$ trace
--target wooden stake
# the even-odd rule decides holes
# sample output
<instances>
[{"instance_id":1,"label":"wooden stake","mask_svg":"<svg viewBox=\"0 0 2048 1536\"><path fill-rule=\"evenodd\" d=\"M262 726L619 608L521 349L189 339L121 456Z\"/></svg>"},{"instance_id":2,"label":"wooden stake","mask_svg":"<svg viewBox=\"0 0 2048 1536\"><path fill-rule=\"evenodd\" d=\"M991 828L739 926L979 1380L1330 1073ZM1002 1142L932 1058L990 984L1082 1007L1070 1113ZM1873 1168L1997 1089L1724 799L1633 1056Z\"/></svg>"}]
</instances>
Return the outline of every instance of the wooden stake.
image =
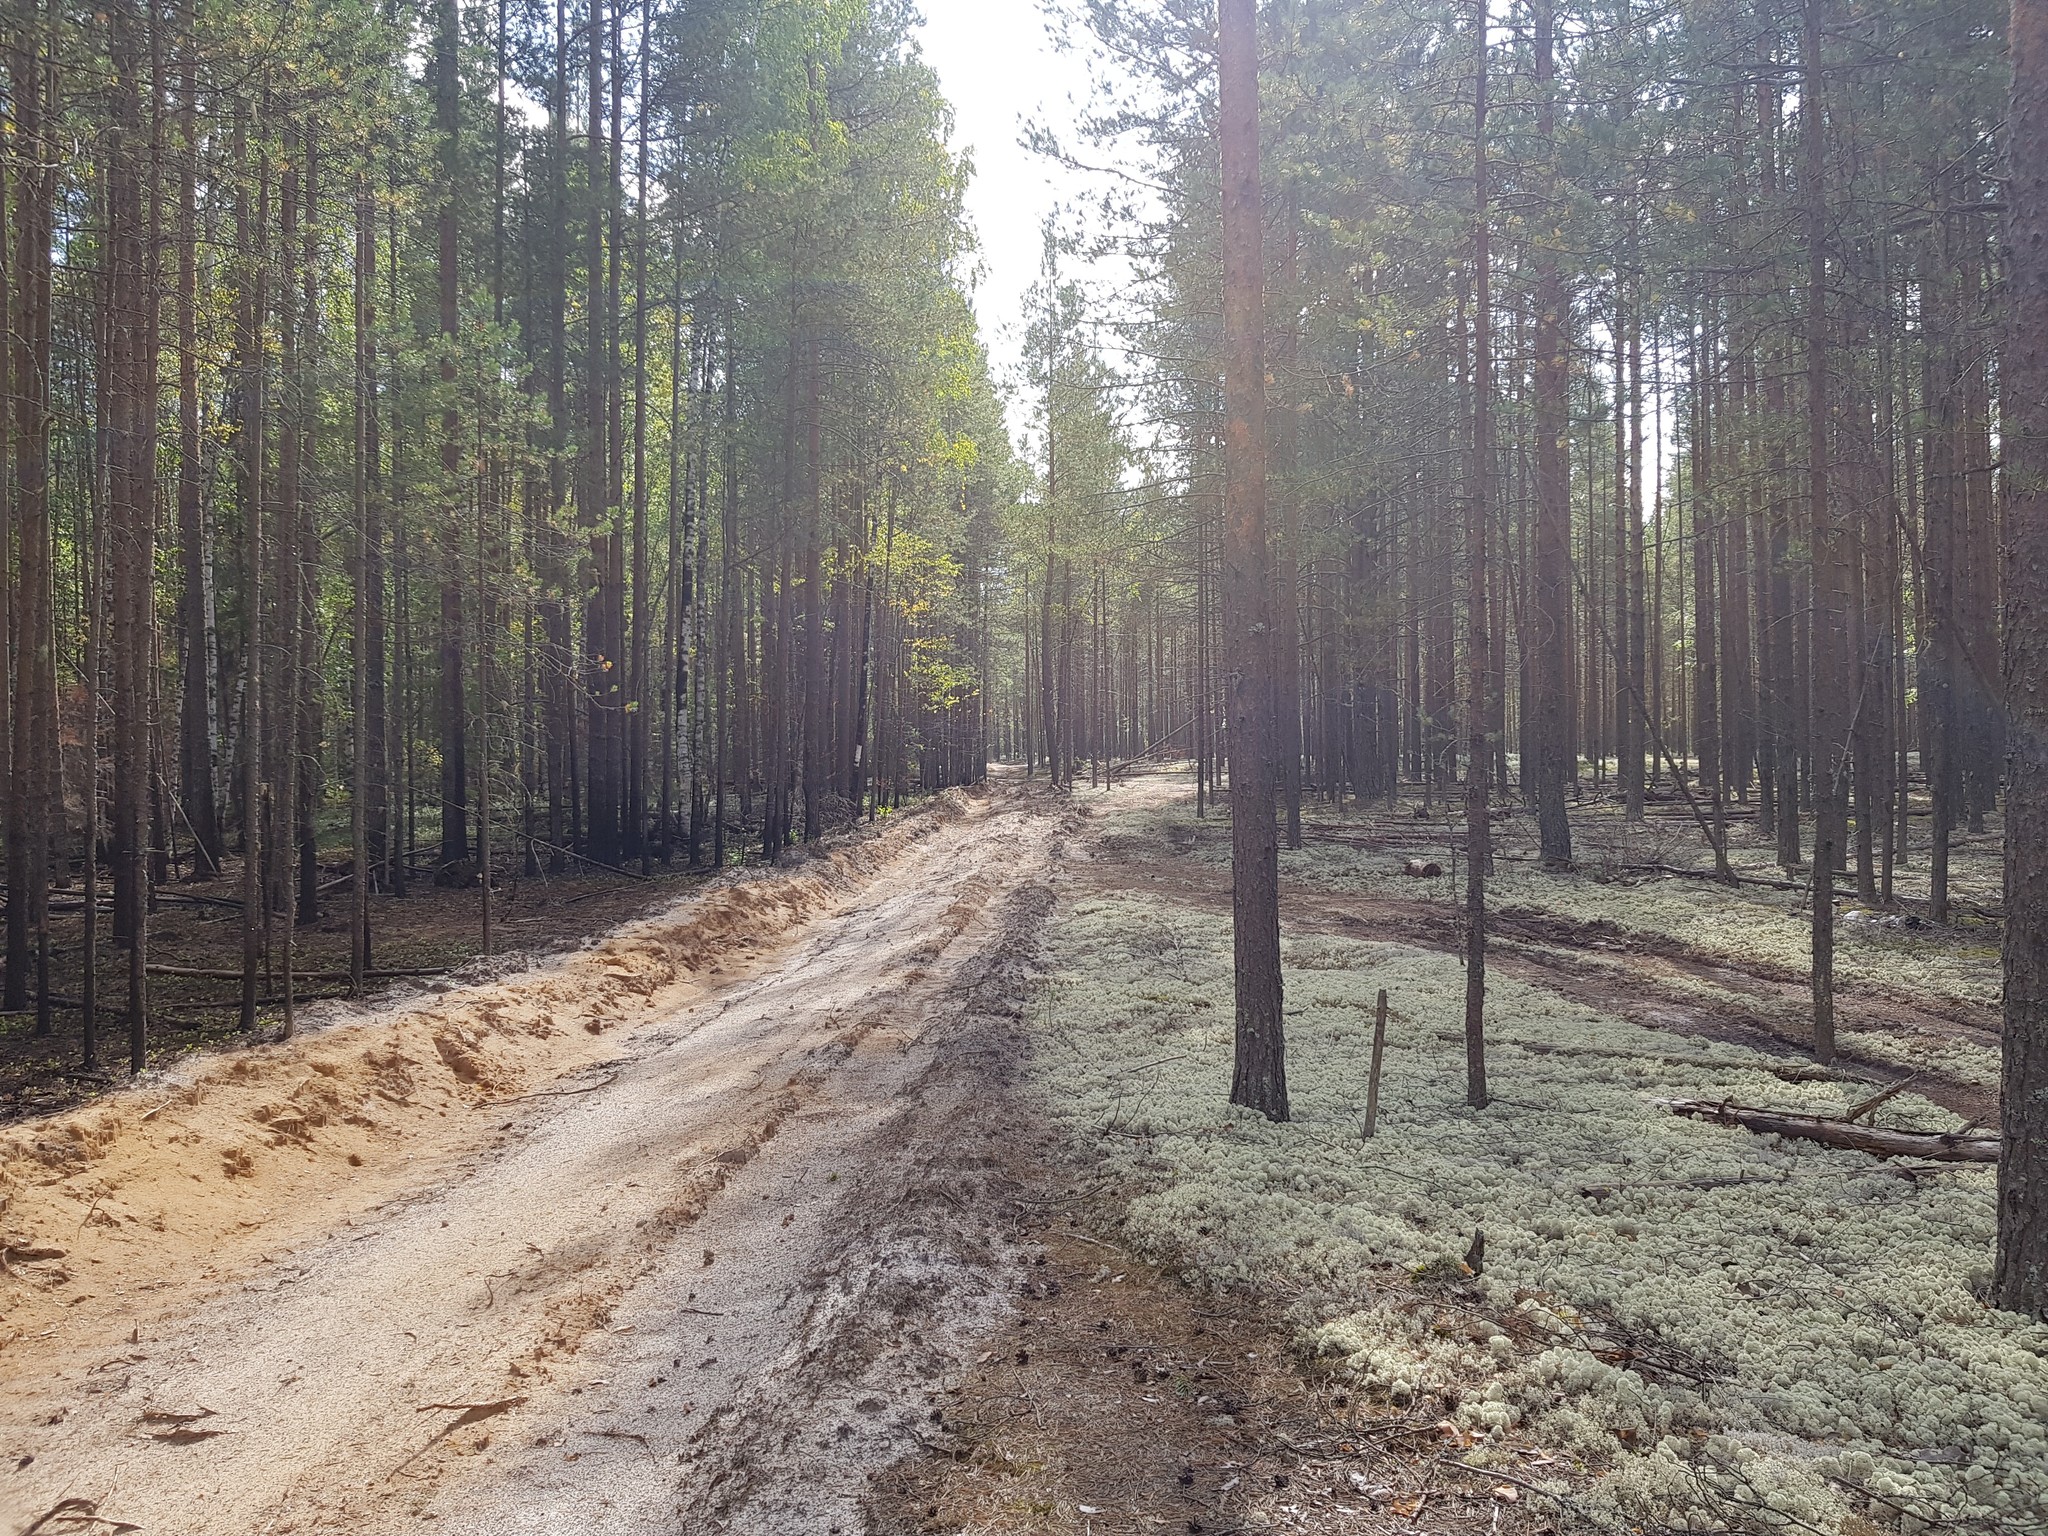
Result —
<instances>
[{"instance_id":1,"label":"wooden stake","mask_svg":"<svg viewBox=\"0 0 2048 1536\"><path fill-rule=\"evenodd\" d=\"M1365 1116L1361 1139L1371 1139L1375 1133L1388 1013L1388 992L1381 988L1377 998L1375 1026Z\"/></svg>"}]
</instances>

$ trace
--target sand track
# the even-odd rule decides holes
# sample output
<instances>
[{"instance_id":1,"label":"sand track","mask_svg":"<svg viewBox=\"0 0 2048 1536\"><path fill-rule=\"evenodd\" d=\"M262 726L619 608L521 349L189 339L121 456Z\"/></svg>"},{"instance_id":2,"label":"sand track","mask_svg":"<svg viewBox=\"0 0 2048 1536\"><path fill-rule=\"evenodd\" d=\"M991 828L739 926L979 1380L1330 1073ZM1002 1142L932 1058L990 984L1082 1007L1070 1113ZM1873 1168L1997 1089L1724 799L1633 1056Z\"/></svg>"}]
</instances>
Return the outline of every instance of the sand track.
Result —
<instances>
[{"instance_id":1,"label":"sand track","mask_svg":"<svg viewBox=\"0 0 2048 1536\"><path fill-rule=\"evenodd\" d=\"M557 962L196 1070L184 1081L21 1132L8 1144L0 1233L18 1258L1 1282L2 1520L10 1534L55 1509L149 1532L853 1531L867 1476L915 1446L936 1392L1003 1310L1006 1241L984 1198L988 1082L1014 1058L1014 1013L1066 813L1053 798L1013 788L955 800L806 868L727 886Z\"/></svg>"}]
</instances>

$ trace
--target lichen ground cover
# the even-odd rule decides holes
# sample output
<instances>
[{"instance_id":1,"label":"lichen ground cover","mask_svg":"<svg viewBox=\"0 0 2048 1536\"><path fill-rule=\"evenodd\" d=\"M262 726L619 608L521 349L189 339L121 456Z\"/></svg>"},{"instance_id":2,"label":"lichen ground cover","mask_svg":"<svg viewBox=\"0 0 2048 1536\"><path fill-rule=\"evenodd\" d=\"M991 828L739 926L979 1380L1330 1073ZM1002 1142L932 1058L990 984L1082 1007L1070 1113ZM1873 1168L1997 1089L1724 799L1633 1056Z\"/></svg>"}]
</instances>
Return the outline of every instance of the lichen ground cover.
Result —
<instances>
[{"instance_id":1,"label":"lichen ground cover","mask_svg":"<svg viewBox=\"0 0 2048 1536\"><path fill-rule=\"evenodd\" d=\"M1847 1087L1783 1082L1750 1050L1653 1031L1504 978L1490 987L1491 1108L1464 1107L1463 972L1455 956L1322 935L1289 940L1285 978L1292 1124L1273 1125L1228 1107L1232 1022L1227 922L1159 899L1122 895L1070 902L1052 927L1053 971L1036 1018L1035 1083L1048 1114L1131 1191L1123 1237L1202 1283L1252 1287L1288 1304L1309 1351L1396 1403L1449 1394L1483 1461L1511 1437L1556 1447L1597 1478L1578 1508L1623 1528L1837 1530L1852 1511L1887 1527L2022 1531L2048 1518L2048 1329L1989 1309L1977 1298L1995 1233L1992 1175L1970 1168L1910 1180L1865 1156L1671 1117L1653 1098L1699 1096L1839 1112ZM1478 1297L1500 1329L1431 1326L1414 1273L1452 1267L1481 1227L1487 1236ZM1359 1137L1377 989L1393 997L1377 1139ZM1941 1109L1906 1094L1886 1108L1902 1123L1954 1125Z\"/></svg>"},{"instance_id":2,"label":"lichen ground cover","mask_svg":"<svg viewBox=\"0 0 2048 1536\"><path fill-rule=\"evenodd\" d=\"M1798 974L1810 965L1811 923L1801 894L1749 886L1736 889L1667 875L1612 878L1547 873L1531 862L1503 862L1489 881L1489 898L1496 909L1527 908L1582 923L1607 923L1626 934L1679 940L1696 955ZM1952 932L1903 929L1874 921L1845 896L1837 931L1837 986L1852 1006L1859 988L1874 988L1901 1000L1989 1009L1997 1007L2003 978L1995 945ZM1456 871L1441 822L1416 821L1411 840L1365 849L1312 839L1305 848L1280 852L1284 877L1345 893L1377 898L1457 900ZM1879 1031L1858 1031L1848 1006L1841 1042L1860 1055L1912 1069L1934 1066L1954 1080L1995 1087L2001 1069L1996 1051L1952 1037L1901 1042ZM1227 821L1203 834L1181 804L1153 804L1117 809L1107 818L1118 834L1159 848L1174 847L1219 867L1228 863ZM1437 861L1446 873L1435 880L1415 880L1400 873L1409 857ZM1696 991L1709 1001L1740 1001L1740 994L1673 978L1667 984ZM1320 811L1317 818L1336 827L1369 819ZM1981 845L1959 851L1973 871L1985 861ZM1779 874L1774 865L1737 863L1747 874ZM1512 823L1502 837L1504 848L1514 847ZM1627 840L1617 821L1610 837Z\"/></svg>"},{"instance_id":3,"label":"lichen ground cover","mask_svg":"<svg viewBox=\"0 0 2048 1536\"><path fill-rule=\"evenodd\" d=\"M1582 922L1608 922L1627 932L1679 938L1697 952L1799 972L1810 964L1811 925L1802 894L1748 886L1732 889L1666 875L1610 880L1547 873L1528 863L1503 864L1489 884L1496 905L1531 907ZM2001 978L1994 948L1961 946L1941 935L1922 939L1847 916L1847 907L1837 935L1838 981L1847 993L1864 983L1910 998L1936 997L1979 1006L1996 1006ZM1283 853L1283 868L1297 878L1363 894L1415 894L1412 880L1402 893L1398 859L1383 853L1324 844Z\"/></svg>"}]
</instances>

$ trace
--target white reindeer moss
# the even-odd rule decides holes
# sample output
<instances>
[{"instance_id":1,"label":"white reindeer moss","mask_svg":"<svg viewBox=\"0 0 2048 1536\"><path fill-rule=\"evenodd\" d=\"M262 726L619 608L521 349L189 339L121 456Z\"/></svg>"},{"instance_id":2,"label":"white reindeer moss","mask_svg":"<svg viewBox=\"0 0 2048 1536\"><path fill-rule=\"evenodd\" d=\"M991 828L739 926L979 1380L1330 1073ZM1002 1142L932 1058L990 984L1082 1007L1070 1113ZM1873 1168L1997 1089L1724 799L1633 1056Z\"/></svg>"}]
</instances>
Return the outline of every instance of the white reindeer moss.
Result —
<instances>
[{"instance_id":1,"label":"white reindeer moss","mask_svg":"<svg viewBox=\"0 0 2048 1536\"><path fill-rule=\"evenodd\" d=\"M1803 893L1639 873L1600 878L1603 842L1625 845L1632 837L1617 820L1580 813L1574 825L1584 856L1581 873L1545 873L1518 839L1519 822L1508 823L1497 835L1504 858L1488 885L1495 909L1525 907L1583 923L1608 922L1624 933L1679 938L1697 953L1803 972L1810 962L1810 922ZM1865 920L1845 885L1837 931L1837 982L1849 996L1860 986L1911 999L1935 998L1982 1007L1996 1007L2002 979L1995 944L1972 941L1963 931L1908 929ZM1459 887L1444 820L1402 820L1375 813L1337 817L1324 808L1318 821L1373 827L1384 845L1364 848L1312 836L1303 849L1281 851L1282 873L1291 878L1361 895L1456 902ZM1180 804L1152 804L1109 812L1116 833L1154 850L1178 849L1218 865L1228 865L1227 818L1202 826ZM1996 1053L1960 1042L1946 1048L1944 1066L1996 1080ZM1641 857L1700 869L1710 867L1701 848L1668 844L1636 850ZM1998 873L1983 844L1957 848L1957 870L1988 871L1989 895L1995 900ZM1745 861L1738 848L1734 864L1744 875L1782 877L1764 853ZM1416 879L1400 873L1410 858L1438 863L1446 872L1436 879Z\"/></svg>"},{"instance_id":2,"label":"white reindeer moss","mask_svg":"<svg viewBox=\"0 0 2048 1536\"><path fill-rule=\"evenodd\" d=\"M2048 1329L1985 1308L1972 1291L1992 1255L1994 1178L1968 1167L1913 1181L1862 1155L1672 1117L1652 1097L1726 1098L1833 1112L1846 1106L1841 1086L1783 1082L1750 1050L1648 1030L1504 978L1490 984L1490 1109L1465 1108L1461 966L1454 956L1323 936L1289 943L1286 959L1288 1068L1294 1123L1277 1126L1227 1106L1232 1024L1227 923L1140 897L1085 901L1055 922L1056 975L1042 1011L1036 1069L1047 1112L1137 1191L1126 1216L1126 1240L1210 1283L1245 1285L1293 1301L1307 1348L1398 1403L1435 1391L1455 1396L1463 1427L1483 1440L1516 1429L1606 1469L1594 1505L1622 1524L1726 1529L1730 1509L1772 1528L1835 1530L1850 1508L1912 1532L1952 1520L1986 1533L2048 1518ZM1429 1304L1414 1274L1454 1266L1480 1227L1486 1235L1481 1307L1518 1336ZM1375 992L1393 996L1377 1140L1360 1141ZM1886 1107L1900 1122L1953 1127L1954 1117L1907 1094Z\"/></svg>"}]
</instances>

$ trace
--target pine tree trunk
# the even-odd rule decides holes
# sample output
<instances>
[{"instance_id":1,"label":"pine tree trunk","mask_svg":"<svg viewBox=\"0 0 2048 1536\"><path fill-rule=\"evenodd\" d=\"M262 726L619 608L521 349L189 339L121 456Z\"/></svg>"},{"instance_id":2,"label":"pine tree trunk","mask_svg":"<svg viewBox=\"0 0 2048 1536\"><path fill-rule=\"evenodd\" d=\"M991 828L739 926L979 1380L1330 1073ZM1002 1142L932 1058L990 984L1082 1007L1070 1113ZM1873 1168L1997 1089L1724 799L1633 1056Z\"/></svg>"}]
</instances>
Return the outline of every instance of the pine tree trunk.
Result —
<instances>
[{"instance_id":1,"label":"pine tree trunk","mask_svg":"<svg viewBox=\"0 0 2048 1536\"><path fill-rule=\"evenodd\" d=\"M800 587L802 594L802 637L796 742L801 758L801 782L804 807L803 841L814 842L824 833L822 796L828 779L826 604L822 570L823 511L822 400L818 348L814 338L807 350L805 398L805 502Z\"/></svg>"},{"instance_id":2,"label":"pine tree trunk","mask_svg":"<svg viewBox=\"0 0 2048 1536\"><path fill-rule=\"evenodd\" d=\"M401 883L392 878L397 845L392 830L392 795L387 594L387 573L384 542L385 483L382 475L375 272L376 253L375 204L367 175L360 185L357 209L361 291L357 325L361 351L360 408L363 414L361 453L364 480L360 547L364 636L362 664L365 835L371 887L396 892ZM364 970L371 968L370 937L365 913L360 934Z\"/></svg>"},{"instance_id":3,"label":"pine tree trunk","mask_svg":"<svg viewBox=\"0 0 2048 1536\"><path fill-rule=\"evenodd\" d=\"M14 716L13 663L15 637L16 571L13 559L15 509L12 490L15 401L14 370L17 362L14 266L17 252L7 246L14 204L10 182L11 156L0 153L0 487L0 553L8 557L0 559L0 828L5 828L10 852L14 829L6 823L12 800ZM10 31L0 31L0 74L11 82L37 67L34 48ZM34 178L34 161L24 160L23 222L28 221L26 185ZM9 100L19 106L24 94L18 84L9 89ZM23 898L8 875L13 906ZM5 955L5 936L0 934L0 957Z\"/></svg>"},{"instance_id":4,"label":"pine tree trunk","mask_svg":"<svg viewBox=\"0 0 2048 1536\"><path fill-rule=\"evenodd\" d=\"M297 655L294 684L297 737L290 782L297 852L295 860L296 891L292 908L295 926L310 927L318 923L318 863L316 810L323 793L321 749L325 693L321 657L321 629L317 590L322 553L316 498L302 485L297 500L296 559L292 575L297 615ZM323 236L320 229L318 145L310 129L304 139L304 203L299 376L296 406L303 470L320 471L316 437L321 416L319 402Z\"/></svg>"},{"instance_id":5,"label":"pine tree trunk","mask_svg":"<svg viewBox=\"0 0 2048 1536\"><path fill-rule=\"evenodd\" d=\"M183 656L180 720L179 786L183 814L194 840L194 879L217 879L225 859L216 780L214 713L215 630L214 626L212 552L206 533L203 503L203 458L196 321L197 299L197 64L188 24L181 73L177 315L179 366L179 442L177 512L183 585L180 601Z\"/></svg>"},{"instance_id":6,"label":"pine tree trunk","mask_svg":"<svg viewBox=\"0 0 2048 1536\"><path fill-rule=\"evenodd\" d=\"M1301 537L1301 490L1298 482L1300 381L1299 377L1300 227L1298 212L1290 199L1283 239L1281 306L1287 317L1276 339L1275 371L1282 401L1274 442L1277 454L1276 477L1281 507L1280 547L1275 564L1274 601L1277 751L1288 848L1302 848L1301 808L1303 772L1300 579Z\"/></svg>"},{"instance_id":7,"label":"pine tree trunk","mask_svg":"<svg viewBox=\"0 0 2048 1536\"><path fill-rule=\"evenodd\" d=\"M1543 861L1550 867L1568 867L1573 856L1566 793L1574 758L1571 716L1571 516L1568 448L1567 295L1555 247L1541 242L1535 252L1534 394L1536 446L1535 614L1532 655L1525 652L1525 665L1534 668L1533 791ZM1557 199L1555 131L1555 0L1535 0L1534 31L1540 199L1548 206ZM1546 206L1546 218L1561 218L1559 210Z\"/></svg>"},{"instance_id":8,"label":"pine tree trunk","mask_svg":"<svg viewBox=\"0 0 2048 1536\"><path fill-rule=\"evenodd\" d=\"M581 450L582 473L578 493L578 521L588 532L583 649L587 723L586 850L591 858L606 866L618 864L622 847L619 723L623 658L612 636L612 614L623 598L612 588L618 555L609 499L610 351L606 328L606 221L610 203L610 160L606 150L604 63L606 32L602 0L592 0L588 28L587 79L587 131L585 437Z\"/></svg>"},{"instance_id":9,"label":"pine tree trunk","mask_svg":"<svg viewBox=\"0 0 2048 1536\"><path fill-rule=\"evenodd\" d=\"M53 545L50 502L50 442L52 387L52 250L58 153L46 126L56 110L50 91L53 75L40 31L45 19L31 7L16 40L12 87L21 181L14 277L16 313L13 318L15 410L13 435L18 584L15 618L13 736L7 819L8 910L5 1009L18 1012L26 1007L32 973L36 981L36 1036L51 1033L48 973L48 930L50 765L56 740L44 703L51 691L55 664L50 643Z\"/></svg>"},{"instance_id":10,"label":"pine tree trunk","mask_svg":"<svg viewBox=\"0 0 2048 1536\"><path fill-rule=\"evenodd\" d=\"M1716 631L1718 604L1715 574L1717 550L1716 527L1720 498L1714 455L1719 424L1714 418L1710 380L1716 365L1711 331L1705 333L1691 373L1694 399L1692 534L1694 693L1693 744L1698 760L1698 788L1711 804L1715 843L1720 845L1723 796L1720 651Z\"/></svg>"},{"instance_id":11,"label":"pine tree trunk","mask_svg":"<svg viewBox=\"0 0 2048 1536\"><path fill-rule=\"evenodd\" d=\"M436 212L439 325L442 349L441 380L449 395L440 423L442 494L449 499L438 522L443 538L439 592L438 669L441 756L439 790L441 828L439 866L442 880L456 879L469 858L467 731L462 517L458 515L462 463L460 414L452 394L457 380L459 272L457 192L461 170L460 119L460 18L456 0L439 0L434 62L436 125L441 160Z\"/></svg>"},{"instance_id":12,"label":"pine tree trunk","mask_svg":"<svg viewBox=\"0 0 2048 1536\"><path fill-rule=\"evenodd\" d=\"M1630 561L1636 549L1631 540L1631 522L1640 523L1630 474L1635 462L1630 455L1629 422L1634 416L1629 386L1627 344L1633 310L1626 303L1623 287L1617 283L1613 331L1613 547L1611 553L1614 582L1612 601L1614 644L1612 713L1617 757L1616 776L1628 821L1639 821L1643 813L1643 761L1637 707L1635 635L1632 622L1634 585L1630 578Z\"/></svg>"},{"instance_id":13,"label":"pine tree trunk","mask_svg":"<svg viewBox=\"0 0 2048 1536\"><path fill-rule=\"evenodd\" d=\"M1276 706L1266 525L1266 426L1257 26L1255 0L1219 0L1219 135L1222 167L1224 279L1226 500L1222 565L1229 721L1228 748L1231 799L1236 1035L1232 1102L1279 1122L1289 1119L1284 1053L1275 806Z\"/></svg>"},{"instance_id":14,"label":"pine tree trunk","mask_svg":"<svg viewBox=\"0 0 2048 1536\"><path fill-rule=\"evenodd\" d=\"M351 908L349 966L352 995L362 997L370 964L370 895L372 880L370 805L376 747L370 717L372 502L368 461L375 410L371 392L374 353L373 298L375 271L374 208L366 176L357 175L353 280L353 355L351 405L351 493L353 545L349 571L352 596L350 623Z\"/></svg>"},{"instance_id":15,"label":"pine tree trunk","mask_svg":"<svg viewBox=\"0 0 2048 1536\"><path fill-rule=\"evenodd\" d=\"M553 530L569 498L568 452L570 420L567 387L567 268L570 215L568 188L568 33L566 0L554 4L555 40L549 104L549 209L552 224L547 241L548 352L547 371L547 522L540 535L538 622L542 654L539 661L546 807L547 870L560 874L566 867L572 809L569 799L574 713L572 679L577 675L565 558Z\"/></svg>"},{"instance_id":16,"label":"pine tree trunk","mask_svg":"<svg viewBox=\"0 0 2048 1536\"><path fill-rule=\"evenodd\" d=\"M240 508L244 531L242 604L244 615L241 722L242 928L243 966L240 1025L245 1034L254 1030L266 949L266 925L263 726L265 689L264 542L266 395L263 340L267 301L268 158L259 151L254 199L245 192L236 202L237 246L244 262L237 299L236 369L239 374L237 425ZM235 158L238 173L247 177L247 122L237 116Z\"/></svg>"},{"instance_id":17,"label":"pine tree trunk","mask_svg":"<svg viewBox=\"0 0 2048 1536\"><path fill-rule=\"evenodd\" d=\"M1487 134L1489 68L1487 0L1476 0L1473 266L1474 270L1472 434L1464 535L1468 618L1467 644L1466 885L1465 891L1466 959L1465 1035L1468 1105L1478 1110L1489 1104L1485 1044L1487 933L1486 880L1491 860L1490 813L1491 751L1487 733L1492 719L1487 689L1492 667L1488 604L1488 577L1492 456L1491 260Z\"/></svg>"},{"instance_id":18,"label":"pine tree trunk","mask_svg":"<svg viewBox=\"0 0 2048 1536\"><path fill-rule=\"evenodd\" d=\"M2012 262L2004 375L2006 408L2002 435L2006 472L2005 652L2003 674L2008 705L2003 1130L1995 1297L2000 1307L2048 1318L2048 0L2012 0L2010 50L2014 73L2010 114L2009 248Z\"/></svg>"},{"instance_id":19,"label":"pine tree trunk","mask_svg":"<svg viewBox=\"0 0 2048 1536\"><path fill-rule=\"evenodd\" d=\"M1951 279L1944 243L1931 236L1923 248L1921 296L1925 350L1923 389L1929 420L1923 452L1924 496L1923 569L1925 616L1921 627L1920 691L1929 762L1925 764L1931 793L1930 916L1936 924L1948 923L1950 850L1960 796L1957 601L1957 401L1959 392L1950 302Z\"/></svg>"},{"instance_id":20,"label":"pine tree trunk","mask_svg":"<svg viewBox=\"0 0 2048 1536\"><path fill-rule=\"evenodd\" d=\"M651 873L652 850L646 831L648 796L646 780L650 741L650 646L651 592L647 479L647 344L648 183L649 57L649 9L643 0L639 57L639 92L642 108L638 115L636 158L637 185L633 282L634 327L633 410L631 433L633 491L632 522L630 674L626 703L628 727L625 854L637 858L642 875ZM680 312L671 319L680 326Z\"/></svg>"},{"instance_id":21,"label":"pine tree trunk","mask_svg":"<svg viewBox=\"0 0 2048 1536\"><path fill-rule=\"evenodd\" d=\"M1804 0L1800 103L1802 216L1807 254L1805 316L1809 530L1813 559L1809 691L1815 749L1813 799L1816 831L1812 873L1812 975L1814 1052L1822 1063L1834 1056L1834 876L1841 854L1844 823L1842 801L1852 700L1840 654L1846 621L1841 537L1830 500L1829 388L1824 124L1820 64L1823 0Z\"/></svg>"},{"instance_id":22,"label":"pine tree trunk","mask_svg":"<svg viewBox=\"0 0 2048 1536\"><path fill-rule=\"evenodd\" d=\"M115 932L128 948L128 1011L131 1071L142 1071L146 1059L149 766L153 605L157 363L156 359L153 136L141 92L147 26L135 0L119 0L112 10L110 43L115 82L107 176L109 303L103 383L108 428L109 514L113 578Z\"/></svg>"}]
</instances>

